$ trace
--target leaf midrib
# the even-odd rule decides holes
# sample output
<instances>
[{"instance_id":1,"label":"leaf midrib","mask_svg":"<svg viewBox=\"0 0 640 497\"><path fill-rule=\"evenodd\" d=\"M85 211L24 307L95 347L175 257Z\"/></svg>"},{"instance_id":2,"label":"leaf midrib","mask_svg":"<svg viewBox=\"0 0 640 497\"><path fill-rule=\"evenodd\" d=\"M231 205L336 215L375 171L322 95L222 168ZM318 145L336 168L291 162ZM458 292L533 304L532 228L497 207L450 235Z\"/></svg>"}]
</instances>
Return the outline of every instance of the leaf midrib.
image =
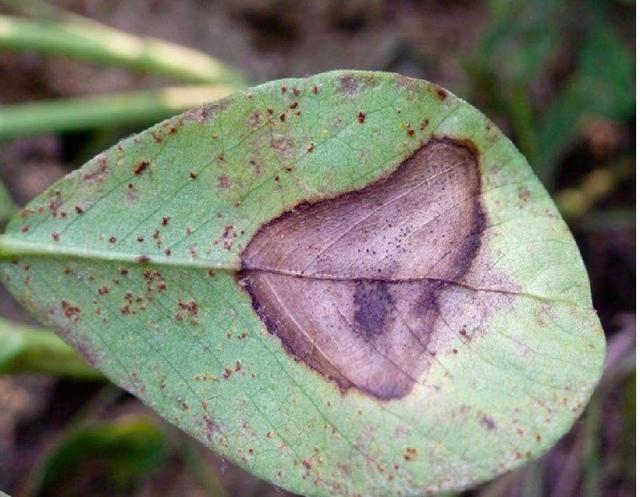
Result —
<instances>
[{"instance_id":1,"label":"leaf midrib","mask_svg":"<svg viewBox=\"0 0 640 497\"><path fill-rule=\"evenodd\" d=\"M217 262L210 259L189 258L160 255L135 254L56 244L52 243L27 241L5 234L0 236L0 260L13 260L20 257L52 257L56 258L69 257L100 262L118 262L148 266L161 266L209 269L228 272L253 271L268 273L300 278L334 281L381 281L392 284L412 283L424 281L432 281L464 288L471 291L493 293L521 297L527 297L543 302L567 305L574 308L591 310L591 308L579 305L572 301L556 297L551 297L535 293L500 288L478 287L458 281L435 277L424 276L417 278L376 278L366 277L360 278L344 277L328 274L307 274L297 271L258 266L242 267L239 258L236 264L230 261Z\"/></svg>"}]
</instances>

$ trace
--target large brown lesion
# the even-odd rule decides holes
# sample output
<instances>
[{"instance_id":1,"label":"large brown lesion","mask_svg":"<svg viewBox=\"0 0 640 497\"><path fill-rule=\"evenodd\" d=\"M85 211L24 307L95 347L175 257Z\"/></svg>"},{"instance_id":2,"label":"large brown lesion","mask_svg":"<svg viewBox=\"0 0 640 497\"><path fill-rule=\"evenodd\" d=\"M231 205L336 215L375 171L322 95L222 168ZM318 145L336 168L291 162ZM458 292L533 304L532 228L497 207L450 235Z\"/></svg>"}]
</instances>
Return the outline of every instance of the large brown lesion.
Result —
<instances>
[{"instance_id":1,"label":"large brown lesion","mask_svg":"<svg viewBox=\"0 0 640 497\"><path fill-rule=\"evenodd\" d=\"M473 298L463 287L479 251L486 223L480 196L481 185L477 151L467 143L441 138L431 140L387 177L363 189L289 211L262 227L242 254L243 269L238 277L251 296L254 307L270 332L279 337L288 353L334 382L344 391L354 388L381 399L393 399L405 396L428 368L446 341L442 337L470 324L468 308Z\"/></svg>"}]
</instances>

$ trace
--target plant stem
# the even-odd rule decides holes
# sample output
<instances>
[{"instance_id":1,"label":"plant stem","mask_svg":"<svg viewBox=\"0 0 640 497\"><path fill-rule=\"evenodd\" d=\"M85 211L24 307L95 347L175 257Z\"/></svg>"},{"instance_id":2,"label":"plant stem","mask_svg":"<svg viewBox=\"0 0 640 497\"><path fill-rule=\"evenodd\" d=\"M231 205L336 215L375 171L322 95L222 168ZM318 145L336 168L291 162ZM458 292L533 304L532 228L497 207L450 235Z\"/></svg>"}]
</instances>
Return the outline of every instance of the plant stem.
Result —
<instances>
[{"instance_id":1,"label":"plant stem","mask_svg":"<svg viewBox=\"0 0 640 497\"><path fill-rule=\"evenodd\" d=\"M229 83L245 87L244 78L237 72L215 59L199 51L157 39L131 35L75 14L66 13L54 19L43 19L31 20L10 16L0 15L0 47L12 49L33 50L46 54L54 54L70 56L98 63L123 66L142 71L170 77L186 82L201 83Z\"/></svg>"},{"instance_id":2,"label":"plant stem","mask_svg":"<svg viewBox=\"0 0 640 497\"><path fill-rule=\"evenodd\" d=\"M627 159L622 161L606 165L587 174L576 187L561 190L555 196L555 200L563 216L569 221L575 221L591 211L594 206L613 192L621 183L630 179L635 172L634 165Z\"/></svg>"},{"instance_id":3,"label":"plant stem","mask_svg":"<svg viewBox=\"0 0 640 497\"><path fill-rule=\"evenodd\" d=\"M59 132L155 122L205 102L219 99L236 90L234 86L223 85L221 86L194 86L174 87L152 90L114 94L103 96L61 99L3 106L0 111L0 139L54 132Z\"/></svg>"},{"instance_id":4,"label":"plant stem","mask_svg":"<svg viewBox=\"0 0 640 497\"><path fill-rule=\"evenodd\" d=\"M49 374L80 379L103 379L101 373L91 367L69 346L53 333L49 331L28 326L0 318L0 374L35 373Z\"/></svg>"}]
</instances>

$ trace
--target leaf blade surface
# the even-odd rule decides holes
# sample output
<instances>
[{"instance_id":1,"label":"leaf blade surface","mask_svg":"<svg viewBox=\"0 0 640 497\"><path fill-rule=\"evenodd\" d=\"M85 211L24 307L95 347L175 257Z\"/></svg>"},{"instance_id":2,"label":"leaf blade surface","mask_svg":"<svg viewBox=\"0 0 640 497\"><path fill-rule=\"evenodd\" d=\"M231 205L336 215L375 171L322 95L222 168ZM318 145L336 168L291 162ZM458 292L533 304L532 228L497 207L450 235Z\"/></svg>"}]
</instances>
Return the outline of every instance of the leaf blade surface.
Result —
<instances>
[{"instance_id":1,"label":"leaf blade surface","mask_svg":"<svg viewBox=\"0 0 640 497\"><path fill-rule=\"evenodd\" d=\"M435 85L390 74L340 71L304 79L272 82L170 119L109 149L41 195L11 222L2 246L17 259L1 266L5 284L36 315L54 327L112 379L216 451L280 486L309 495L414 495L469 486L538 455L567 430L586 402L600 373L604 347L601 328L591 304L588 280L575 243L544 189L513 145L476 109Z\"/></svg>"}]
</instances>

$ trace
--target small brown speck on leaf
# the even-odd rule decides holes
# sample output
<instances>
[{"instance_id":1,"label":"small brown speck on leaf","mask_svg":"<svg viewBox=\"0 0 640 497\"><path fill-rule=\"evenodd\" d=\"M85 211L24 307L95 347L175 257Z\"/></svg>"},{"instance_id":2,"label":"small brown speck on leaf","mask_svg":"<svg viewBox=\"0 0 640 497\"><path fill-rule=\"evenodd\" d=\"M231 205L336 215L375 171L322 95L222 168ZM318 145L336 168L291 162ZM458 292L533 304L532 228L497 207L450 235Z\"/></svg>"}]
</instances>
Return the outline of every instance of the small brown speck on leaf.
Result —
<instances>
[{"instance_id":1,"label":"small brown speck on leaf","mask_svg":"<svg viewBox=\"0 0 640 497\"><path fill-rule=\"evenodd\" d=\"M82 214L84 213L84 209L81 206L77 205L75 207L75 212L78 214Z\"/></svg>"},{"instance_id":2,"label":"small brown speck on leaf","mask_svg":"<svg viewBox=\"0 0 640 497\"><path fill-rule=\"evenodd\" d=\"M229 178L226 176L221 176L219 177L218 178L218 185L219 187L224 189L228 189L231 185Z\"/></svg>"},{"instance_id":3,"label":"small brown speck on leaf","mask_svg":"<svg viewBox=\"0 0 640 497\"><path fill-rule=\"evenodd\" d=\"M357 122L361 124L365 122L365 117L366 117L364 112L360 111L357 115Z\"/></svg>"},{"instance_id":4,"label":"small brown speck on leaf","mask_svg":"<svg viewBox=\"0 0 640 497\"><path fill-rule=\"evenodd\" d=\"M404 455L404 459L407 461L413 461L417 456L417 451L415 448L407 447L405 450Z\"/></svg>"},{"instance_id":5,"label":"small brown speck on leaf","mask_svg":"<svg viewBox=\"0 0 640 497\"><path fill-rule=\"evenodd\" d=\"M73 321L79 320L80 308L72 304L65 300L61 300L61 306L64 316Z\"/></svg>"},{"instance_id":6,"label":"small brown speck on leaf","mask_svg":"<svg viewBox=\"0 0 640 497\"><path fill-rule=\"evenodd\" d=\"M436 94L438 98L442 101L444 101L447 97L447 92L441 87L437 85L432 85L432 87Z\"/></svg>"},{"instance_id":7,"label":"small brown speck on leaf","mask_svg":"<svg viewBox=\"0 0 640 497\"><path fill-rule=\"evenodd\" d=\"M192 170L191 172L190 170L190 178L192 179L196 179L198 177L198 173L197 172Z\"/></svg>"},{"instance_id":8,"label":"small brown speck on leaf","mask_svg":"<svg viewBox=\"0 0 640 497\"><path fill-rule=\"evenodd\" d=\"M134 174L136 175L140 175L149 167L149 163L147 160L143 160L138 163L134 169Z\"/></svg>"},{"instance_id":9,"label":"small brown speck on leaf","mask_svg":"<svg viewBox=\"0 0 640 497\"><path fill-rule=\"evenodd\" d=\"M140 263L147 263L151 260L149 256L143 255L139 255L136 260Z\"/></svg>"},{"instance_id":10,"label":"small brown speck on leaf","mask_svg":"<svg viewBox=\"0 0 640 497\"><path fill-rule=\"evenodd\" d=\"M60 234L56 232L55 232L51 234L52 239L56 242L58 242L60 239Z\"/></svg>"},{"instance_id":11,"label":"small brown speck on leaf","mask_svg":"<svg viewBox=\"0 0 640 497\"><path fill-rule=\"evenodd\" d=\"M170 221L170 217L166 216L165 215L162 219L162 224L163 226L167 226L168 225Z\"/></svg>"}]
</instances>

